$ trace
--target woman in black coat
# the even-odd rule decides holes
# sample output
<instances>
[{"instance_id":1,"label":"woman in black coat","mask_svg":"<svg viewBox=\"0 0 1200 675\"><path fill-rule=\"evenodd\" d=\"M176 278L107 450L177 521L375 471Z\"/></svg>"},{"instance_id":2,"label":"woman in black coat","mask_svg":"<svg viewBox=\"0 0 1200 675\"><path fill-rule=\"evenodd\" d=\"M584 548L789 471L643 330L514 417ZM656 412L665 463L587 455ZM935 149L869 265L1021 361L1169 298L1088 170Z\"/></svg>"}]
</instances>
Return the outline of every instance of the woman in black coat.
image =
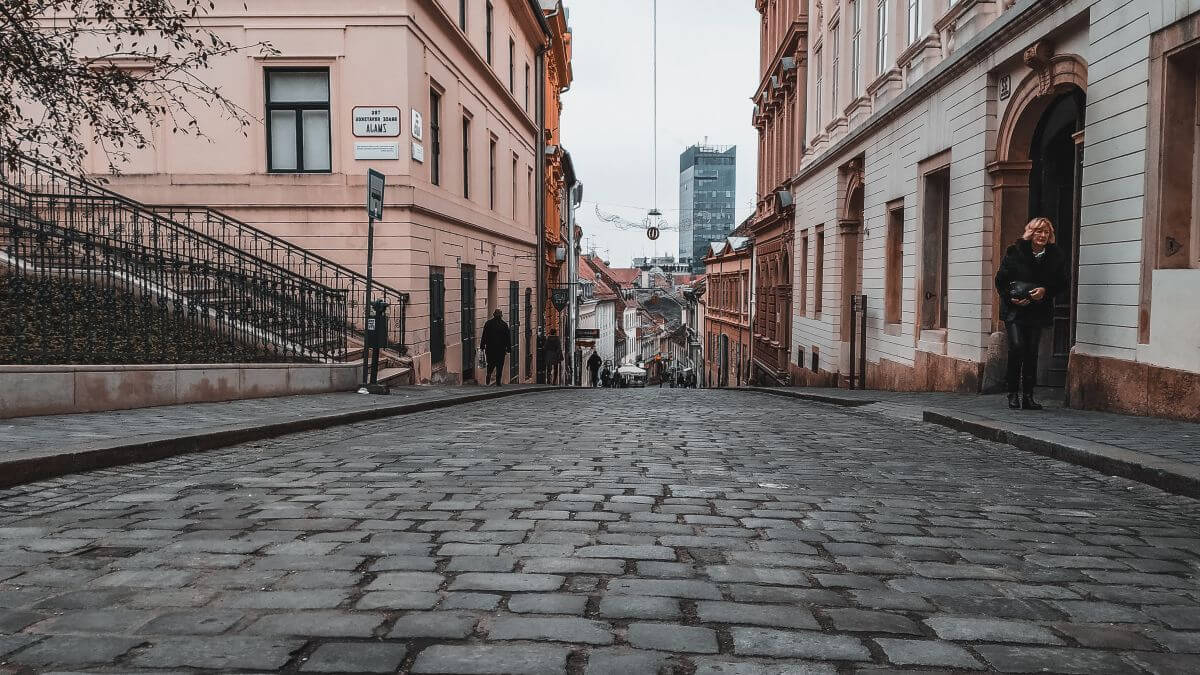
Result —
<instances>
[{"instance_id":1,"label":"woman in black coat","mask_svg":"<svg viewBox=\"0 0 1200 675\"><path fill-rule=\"evenodd\" d=\"M1008 349L1007 381L1009 407L1038 410L1044 407L1034 400L1033 392L1036 381L1038 355L1042 329L1053 324L1053 298L1068 286L1068 260L1062 250L1057 247L1052 222L1045 218L1035 218L1028 223L1022 238L1008 248L995 278L995 285L1000 296L1001 316L1007 327Z\"/></svg>"}]
</instances>

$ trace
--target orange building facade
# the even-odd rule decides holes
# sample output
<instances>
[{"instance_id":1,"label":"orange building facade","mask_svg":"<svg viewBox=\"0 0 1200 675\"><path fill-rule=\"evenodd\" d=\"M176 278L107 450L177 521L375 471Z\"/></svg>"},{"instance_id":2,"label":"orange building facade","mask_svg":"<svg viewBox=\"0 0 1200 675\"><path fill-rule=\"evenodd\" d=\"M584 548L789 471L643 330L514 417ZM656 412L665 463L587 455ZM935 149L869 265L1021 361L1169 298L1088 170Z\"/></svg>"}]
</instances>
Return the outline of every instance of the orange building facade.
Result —
<instances>
[{"instance_id":1,"label":"orange building facade","mask_svg":"<svg viewBox=\"0 0 1200 675\"><path fill-rule=\"evenodd\" d=\"M548 329L562 325L562 312L555 307L551 299L554 288L569 289L566 260L573 252L567 250L566 212L569 187L567 180L566 153L562 145L560 131L562 105L561 94L570 87L573 77L571 61L572 39L565 9L561 0L542 0L541 6L552 36L545 58L545 191L543 196L545 207L543 260L545 289L544 324Z\"/></svg>"},{"instance_id":2,"label":"orange building facade","mask_svg":"<svg viewBox=\"0 0 1200 675\"><path fill-rule=\"evenodd\" d=\"M743 386L750 383L750 362L751 344L750 305L752 242L746 237L732 236L723 241L710 243L710 254L704 259L706 274L703 347L704 360L702 378L704 385L708 387Z\"/></svg>"},{"instance_id":3,"label":"orange building facade","mask_svg":"<svg viewBox=\"0 0 1200 675\"><path fill-rule=\"evenodd\" d=\"M754 124L759 134L757 208L749 223L747 232L754 240L754 312L751 366L758 381L787 385L790 381L792 290L794 250L794 211L790 179L799 167L803 151L802 122L805 118L808 20L805 4L799 0L757 0L756 6L761 15L760 64L760 81L755 95Z\"/></svg>"}]
</instances>

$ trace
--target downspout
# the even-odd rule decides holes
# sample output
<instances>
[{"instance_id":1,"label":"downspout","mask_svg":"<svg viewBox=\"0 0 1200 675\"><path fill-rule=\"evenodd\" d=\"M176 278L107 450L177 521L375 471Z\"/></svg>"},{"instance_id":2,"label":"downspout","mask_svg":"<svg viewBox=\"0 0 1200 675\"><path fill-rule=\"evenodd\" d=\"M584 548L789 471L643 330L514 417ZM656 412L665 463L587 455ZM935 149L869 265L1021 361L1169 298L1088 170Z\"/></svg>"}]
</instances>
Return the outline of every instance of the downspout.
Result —
<instances>
[{"instance_id":1,"label":"downspout","mask_svg":"<svg viewBox=\"0 0 1200 675\"><path fill-rule=\"evenodd\" d=\"M755 239L751 238L749 244L750 248L749 255L750 267L747 279L747 308L748 324L747 329L750 339L748 343L748 371L746 375L748 384L751 380L755 362L753 355L756 341L754 335L755 296L754 291L756 282Z\"/></svg>"},{"instance_id":2,"label":"downspout","mask_svg":"<svg viewBox=\"0 0 1200 675\"><path fill-rule=\"evenodd\" d=\"M553 36L538 0L529 0L529 6L542 30L544 41L538 46L535 57L536 83L535 93L536 139L537 206L535 219L536 249L536 266L535 271L537 319L537 347L535 357L536 383L545 384L546 373L542 355L546 334L545 318L546 286L545 272L546 164L545 156L546 144L545 136L546 54L550 47Z\"/></svg>"}]
</instances>

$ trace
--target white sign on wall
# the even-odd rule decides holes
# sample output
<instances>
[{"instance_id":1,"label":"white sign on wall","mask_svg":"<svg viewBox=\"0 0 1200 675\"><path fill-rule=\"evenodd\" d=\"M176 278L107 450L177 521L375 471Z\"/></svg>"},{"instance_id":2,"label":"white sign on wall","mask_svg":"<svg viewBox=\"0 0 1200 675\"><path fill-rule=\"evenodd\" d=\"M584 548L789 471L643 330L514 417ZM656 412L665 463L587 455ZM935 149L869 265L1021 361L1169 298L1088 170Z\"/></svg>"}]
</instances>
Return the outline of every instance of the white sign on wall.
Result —
<instances>
[{"instance_id":1,"label":"white sign on wall","mask_svg":"<svg viewBox=\"0 0 1200 675\"><path fill-rule=\"evenodd\" d=\"M399 107L382 107L360 106L352 108L353 134L360 137L369 137L376 136L393 137L401 135L400 117L401 112Z\"/></svg>"},{"instance_id":2,"label":"white sign on wall","mask_svg":"<svg viewBox=\"0 0 1200 675\"><path fill-rule=\"evenodd\" d=\"M356 142L354 146L355 160L394 160L399 159L399 143L386 143Z\"/></svg>"},{"instance_id":3,"label":"white sign on wall","mask_svg":"<svg viewBox=\"0 0 1200 675\"><path fill-rule=\"evenodd\" d=\"M411 155L413 160L423 163L425 156L423 145L414 141L412 144L412 151Z\"/></svg>"},{"instance_id":4,"label":"white sign on wall","mask_svg":"<svg viewBox=\"0 0 1200 675\"><path fill-rule=\"evenodd\" d=\"M411 135L414 140L423 140L423 119L421 113L414 108L411 111Z\"/></svg>"}]
</instances>

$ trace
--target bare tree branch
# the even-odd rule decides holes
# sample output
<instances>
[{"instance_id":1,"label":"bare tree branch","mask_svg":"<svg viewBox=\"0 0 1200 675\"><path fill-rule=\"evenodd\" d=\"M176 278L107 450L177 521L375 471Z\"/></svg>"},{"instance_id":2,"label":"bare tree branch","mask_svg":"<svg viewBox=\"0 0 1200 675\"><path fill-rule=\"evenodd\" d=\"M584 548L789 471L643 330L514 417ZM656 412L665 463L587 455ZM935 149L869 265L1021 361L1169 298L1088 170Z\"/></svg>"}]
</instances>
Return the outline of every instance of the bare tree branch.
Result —
<instances>
[{"instance_id":1,"label":"bare tree branch","mask_svg":"<svg viewBox=\"0 0 1200 675\"><path fill-rule=\"evenodd\" d=\"M244 53L270 55L277 52L267 43L235 44L203 25L201 20L214 6L210 0L0 0L0 88L8 94L0 102L0 153L10 158L14 152L27 152L79 172L89 146L103 155L111 172L116 173L132 149L146 148L156 127L169 126L171 132L206 137L197 114L199 107L209 108L238 123L244 132L256 117L203 78L214 60Z\"/></svg>"}]
</instances>

